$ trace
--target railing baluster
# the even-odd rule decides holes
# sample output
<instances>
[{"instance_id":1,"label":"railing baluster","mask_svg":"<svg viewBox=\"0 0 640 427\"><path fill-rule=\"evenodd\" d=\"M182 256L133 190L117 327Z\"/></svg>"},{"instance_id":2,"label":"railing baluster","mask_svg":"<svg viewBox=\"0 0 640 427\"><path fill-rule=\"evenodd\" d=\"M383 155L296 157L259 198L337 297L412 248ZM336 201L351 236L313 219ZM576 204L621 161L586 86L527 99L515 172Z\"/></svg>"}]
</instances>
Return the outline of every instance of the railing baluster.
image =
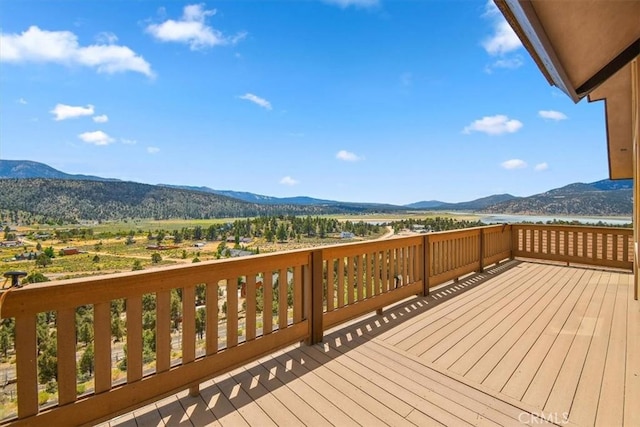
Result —
<instances>
[{"instance_id":1,"label":"railing baluster","mask_svg":"<svg viewBox=\"0 0 640 427\"><path fill-rule=\"evenodd\" d=\"M218 300L218 279L211 279L206 286L206 303L207 305L205 326L206 332L206 355L212 355L218 352L219 343L218 342L218 315L219 311Z\"/></svg>"},{"instance_id":2,"label":"railing baluster","mask_svg":"<svg viewBox=\"0 0 640 427\"><path fill-rule=\"evenodd\" d=\"M273 271L264 271L263 288L263 297L264 301L263 306L263 335L267 335L273 332Z\"/></svg>"},{"instance_id":3,"label":"railing baluster","mask_svg":"<svg viewBox=\"0 0 640 427\"><path fill-rule=\"evenodd\" d=\"M303 317L303 294L302 290L303 286L302 271L302 266L295 266L293 270L293 322L298 323L302 321ZM323 283L321 281L320 285Z\"/></svg>"},{"instance_id":4,"label":"railing baluster","mask_svg":"<svg viewBox=\"0 0 640 427\"><path fill-rule=\"evenodd\" d=\"M58 389L59 403L62 405L75 401L77 397L76 386L77 365L76 360L76 333L76 320L75 311L72 307L67 309L59 310L56 317L57 330L66 332L57 334L57 347Z\"/></svg>"},{"instance_id":5,"label":"railing baluster","mask_svg":"<svg viewBox=\"0 0 640 427\"><path fill-rule=\"evenodd\" d=\"M190 285L182 289L182 315L183 319L182 324L182 364L189 363L195 360L195 285Z\"/></svg>"},{"instance_id":6,"label":"railing baluster","mask_svg":"<svg viewBox=\"0 0 640 427\"><path fill-rule=\"evenodd\" d=\"M246 278L246 288L245 286L246 294L245 296L246 300L245 323L246 330L245 334L247 342L256 339L256 313L257 309L256 290L256 278L255 274L249 274Z\"/></svg>"},{"instance_id":7,"label":"railing baluster","mask_svg":"<svg viewBox=\"0 0 640 427\"><path fill-rule=\"evenodd\" d=\"M373 271L372 273L373 265L373 261L374 253L370 252L366 254L365 263L365 286L367 298L374 296L373 283Z\"/></svg>"},{"instance_id":8,"label":"railing baluster","mask_svg":"<svg viewBox=\"0 0 640 427\"><path fill-rule=\"evenodd\" d=\"M111 387L112 382L111 373L112 363L111 334L111 302L101 302L94 304L94 350L95 358L94 362L95 366L95 390L96 394L108 391Z\"/></svg>"},{"instance_id":9,"label":"railing baluster","mask_svg":"<svg viewBox=\"0 0 640 427\"><path fill-rule=\"evenodd\" d=\"M327 290L326 301L327 307L326 311L333 311L335 306L335 277L336 259L330 259L326 261L327 269L327 284L326 288Z\"/></svg>"},{"instance_id":10,"label":"railing baluster","mask_svg":"<svg viewBox=\"0 0 640 427\"><path fill-rule=\"evenodd\" d=\"M347 303L351 306L354 302L354 293L355 289L354 284L354 264L355 262L354 257L347 257L347 279L345 284L347 291Z\"/></svg>"},{"instance_id":11,"label":"railing baluster","mask_svg":"<svg viewBox=\"0 0 640 427\"><path fill-rule=\"evenodd\" d=\"M311 266L310 279L311 283L310 296L310 324L310 331L308 340L310 344L315 344L321 342L324 334L324 327L323 323L324 317L322 303L322 297L323 261L323 254L321 250L314 250L311 254L310 262ZM340 268L340 262L338 262L338 268ZM330 264L334 264L332 259ZM341 277L342 273L338 275Z\"/></svg>"},{"instance_id":12,"label":"railing baluster","mask_svg":"<svg viewBox=\"0 0 640 427\"><path fill-rule=\"evenodd\" d=\"M182 289L182 311L183 315L182 328L182 364L184 365L193 362L195 359L195 308L195 285L190 285ZM189 391L189 395L193 397L197 396L199 392L199 384L190 386Z\"/></svg>"},{"instance_id":13,"label":"railing baluster","mask_svg":"<svg viewBox=\"0 0 640 427\"><path fill-rule=\"evenodd\" d=\"M417 247L415 246L407 247L408 255L409 270L408 275L408 283L413 283L418 276L417 272L416 259L416 251Z\"/></svg>"},{"instance_id":14,"label":"railing baluster","mask_svg":"<svg viewBox=\"0 0 640 427\"><path fill-rule=\"evenodd\" d=\"M538 242L537 252L540 254L544 253L543 252L543 241L542 230L538 230Z\"/></svg>"},{"instance_id":15,"label":"railing baluster","mask_svg":"<svg viewBox=\"0 0 640 427\"><path fill-rule=\"evenodd\" d=\"M338 308L345 306L345 277L344 279L345 274L344 257L337 257L337 264L338 286Z\"/></svg>"},{"instance_id":16,"label":"railing baluster","mask_svg":"<svg viewBox=\"0 0 640 427\"><path fill-rule=\"evenodd\" d=\"M357 297L356 301L360 301L365 299L364 294L364 282L363 257L365 255L359 255L355 258L357 259L356 274L357 293Z\"/></svg>"},{"instance_id":17,"label":"railing baluster","mask_svg":"<svg viewBox=\"0 0 640 427\"><path fill-rule=\"evenodd\" d=\"M374 257L373 259L374 263L373 272L374 272L373 281L374 290L373 295L377 295L381 293L381 278L382 272L381 274L382 269L381 262L381 252L378 251L374 253Z\"/></svg>"},{"instance_id":18,"label":"railing baluster","mask_svg":"<svg viewBox=\"0 0 640 427\"><path fill-rule=\"evenodd\" d=\"M34 415L38 413L38 397L37 358L36 335L36 315L20 315L15 317L16 363L17 394L18 398L18 418L25 418Z\"/></svg>"},{"instance_id":19,"label":"railing baluster","mask_svg":"<svg viewBox=\"0 0 640 427\"><path fill-rule=\"evenodd\" d=\"M142 295L127 298L126 303L126 317L127 339L126 343L127 347L127 382L130 383L140 380L143 372L142 355L143 346L142 345Z\"/></svg>"},{"instance_id":20,"label":"railing baluster","mask_svg":"<svg viewBox=\"0 0 640 427\"><path fill-rule=\"evenodd\" d=\"M423 239L422 250L422 268L423 266L422 276L424 284L423 288L423 292L424 296L429 294L431 272L432 268L430 262L431 262L431 258L430 241L429 234L426 234Z\"/></svg>"},{"instance_id":21,"label":"railing baluster","mask_svg":"<svg viewBox=\"0 0 640 427\"><path fill-rule=\"evenodd\" d=\"M227 308L227 312L226 316L227 320L227 349L237 346L238 342L238 296L237 277L231 277L226 279Z\"/></svg>"},{"instance_id":22,"label":"railing baluster","mask_svg":"<svg viewBox=\"0 0 640 427\"><path fill-rule=\"evenodd\" d=\"M382 274L382 279L381 277L382 284L381 289L381 293L386 293L389 288L388 286L390 273L389 272L389 265L388 250L381 251Z\"/></svg>"},{"instance_id":23,"label":"railing baluster","mask_svg":"<svg viewBox=\"0 0 640 427\"><path fill-rule=\"evenodd\" d=\"M288 323L288 269L280 269L279 274L279 288L278 305L279 303L278 312L278 321L279 329L281 330L287 327Z\"/></svg>"},{"instance_id":24,"label":"railing baluster","mask_svg":"<svg viewBox=\"0 0 640 427\"><path fill-rule=\"evenodd\" d=\"M161 372L168 371L170 367L171 351L171 290L167 289L156 292L156 372ZM207 298L207 303L209 302Z\"/></svg>"}]
</instances>

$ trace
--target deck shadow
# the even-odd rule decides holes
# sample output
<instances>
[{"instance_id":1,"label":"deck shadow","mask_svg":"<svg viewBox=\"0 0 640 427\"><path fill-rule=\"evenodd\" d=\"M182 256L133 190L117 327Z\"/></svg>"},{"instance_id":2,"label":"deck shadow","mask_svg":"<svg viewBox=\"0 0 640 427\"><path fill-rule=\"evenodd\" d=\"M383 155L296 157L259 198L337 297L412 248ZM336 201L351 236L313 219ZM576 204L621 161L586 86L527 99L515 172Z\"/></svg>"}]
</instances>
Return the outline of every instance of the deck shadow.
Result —
<instances>
[{"instance_id":1,"label":"deck shadow","mask_svg":"<svg viewBox=\"0 0 640 427\"><path fill-rule=\"evenodd\" d=\"M243 407L301 378L308 387L316 378L311 381L307 377L333 359L336 355L350 351L378 336L453 298L479 286L498 275L519 265L520 261L512 260L487 268L484 272L471 274L455 282L448 283L431 290L428 296L414 297L391 306L381 315L373 313L330 330L325 334L323 342L312 346L302 344L279 351L215 379L201 384L200 398L185 397L177 399L187 413L198 413L202 417L212 416L211 422L236 413L241 412ZM174 425L184 425L175 418L170 423Z\"/></svg>"}]
</instances>

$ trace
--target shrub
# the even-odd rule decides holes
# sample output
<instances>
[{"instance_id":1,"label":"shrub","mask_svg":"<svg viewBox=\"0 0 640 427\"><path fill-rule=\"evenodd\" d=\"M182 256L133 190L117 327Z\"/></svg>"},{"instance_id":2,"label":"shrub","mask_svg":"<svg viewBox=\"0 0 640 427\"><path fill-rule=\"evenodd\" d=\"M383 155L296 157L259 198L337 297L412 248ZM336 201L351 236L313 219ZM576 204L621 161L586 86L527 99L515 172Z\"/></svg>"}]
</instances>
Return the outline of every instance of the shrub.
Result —
<instances>
[{"instance_id":1,"label":"shrub","mask_svg":"<svg viewBox=\"0 0 640 427\"><path fill-rule=\"evenodd\" d=\"M40 391L38 394L38 401L39 405L43 405L47 403L50 397L50 394L45 391Z\"/></svg>"}]
</instances>

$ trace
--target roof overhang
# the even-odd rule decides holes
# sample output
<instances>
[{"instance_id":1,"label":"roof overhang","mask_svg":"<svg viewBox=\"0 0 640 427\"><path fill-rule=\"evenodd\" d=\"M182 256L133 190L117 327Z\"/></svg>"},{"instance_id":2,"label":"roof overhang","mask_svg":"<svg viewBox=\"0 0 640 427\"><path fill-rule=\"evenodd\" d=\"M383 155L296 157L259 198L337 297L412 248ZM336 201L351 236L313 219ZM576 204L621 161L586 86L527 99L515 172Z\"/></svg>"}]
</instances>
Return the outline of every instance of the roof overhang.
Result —
<instances>
[{"instance_id":1,"label":"roof overhang","mask_svg":"<svg viewBox=\"0 0 640 427\"><path fill-rule=\"evenodd\" d=\"M576 102L588 95L590 101L605 100L606 106L610 177L615 179L632 177L632 154L631 72L627 64L640 55L640 1L636 0L493 0L518 36L550 84L556 86Z\"/></svg>"},{"instance_id":2,"label":"roof overhang","mask_svg":"<svg viewBox=\"0 0 640 427\"><path fill-rule=\"evenodd\" d=\"M633 178L633 159L632 155L633 147L633 142L632 91L632 81L631 64L628 64L588 95L589 102L604 100L605 104L606 125L610 176L611 179Z\"/></svg>"}]
</instances>

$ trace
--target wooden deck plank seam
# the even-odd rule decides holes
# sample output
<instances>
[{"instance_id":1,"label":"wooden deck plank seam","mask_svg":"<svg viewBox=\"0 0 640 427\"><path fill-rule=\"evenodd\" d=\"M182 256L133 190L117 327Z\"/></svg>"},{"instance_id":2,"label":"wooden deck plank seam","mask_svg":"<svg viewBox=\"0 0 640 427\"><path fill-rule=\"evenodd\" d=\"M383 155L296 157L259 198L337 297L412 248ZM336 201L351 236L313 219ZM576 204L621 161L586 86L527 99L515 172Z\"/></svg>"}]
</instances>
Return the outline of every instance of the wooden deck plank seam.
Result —
<instances>
[{"instance_id":1,"label":"wooden deck plank seam","mask_svg":"<svg viewBox=\"0 0 640 427\"><path fill-rule=\"evenodd\" d=\"M522 332L519 338L512 342L511 344L488 372L483 377L480 382L484 382L519 340L523 335L527 333L537 320L541 318L543 314L548 314L548 313L552 307L550 303L542 306L542 308L533 319L529 318L532 316L526 316L526 318L529 323ZM557 300L565 289L565 287L571 283L574 279L574 275L566 278L566 282L562 285L555 295L554 293L552 300ZM487 354L497 346L501 342L505 339L505 336L516 328L516 323L514 323L502 337L492 345L490 349L487 350ZM580 272L579 277L575 278L573 285L569 290L569 294L575 289L583 275L586 273ZM471 369L477 365L482 359L479 359ZM537 339L537 337L531 344L530 348ZM522 317L518 322L522 321L525 317ZM540 337L540 333L536 336Z\"/></svg>"},{"instance_id":2,"label":"wooden deck plank seam","mask_svg":"<svg viewBox=\"0 0 640 427\"><path fill-rule=\"evenodd\" d=\"M518 290L524 289L525 292L532 290L537 283L544 280L549 276L553 274L551 270L547 270L546 274L532 276L515 289L511 290L501 297L495 306L489 306L483 309L480 313L492 313L485 319L478 323L477 317L465 322L464 327L473 324L469 331L439 356L431 361L437 363L440 358L455 346L459 345L482 326L491 321L495 320L494 316L500 316L504 314L507 317L512 314L520 307L532 298L523 292L516 298L509 298L510 295ZM499 321L483 335L479 337L469 348L473 348L499 325L501 321ZM466 353L463 353L458 357L445 368L449 369L463 358ZM507 307L514 305L510 312L506 312ZM534 295L541 290L539 288L535 288ZM471 367L463 374L466 375ZM419 355L423 357L426 352ZM551 289L550 285L547 291ZM518 299L522 300L518 303Z\"/></svg>"},{"instance_id":3,"label":"wooden deck plank seam","mask_svg":"<svg viewBox=\"0 0 640 427\"><path fill-rule=\"evenodd\" d=\"M326 388L333 390L329 395L323 395L324 397L329 398L333 405L340 409L346 415L356 423L360 423L363 421L353 418L356 414L345 412L342 408L347 405L353 408L362 410L361 406L348 395L344 393L320 375L315 369L311 369L295 360L290 359L292 367L288 369L302 371L302 375L295 374L299 379L310 387L315 388L313 381ZM282 362L282 358L291 358L289 354L283 352L279 352L273 356L286 370L286 361ZM359 414L367 416L362 418L376 419L378 424L383 421L368 412L364 414L361 412Z\"/></svg>"},{"instance_id":4,"label":"wooden deck plank seam","mask_svg":"<svg viewBox=\"0 0 640 427\"><path fill-rule=\"evenodd\" d=\"M422 317L416 320L416 324L422 328L419 332L401 342L393 344L404 350L408 350L422 355L438 343L435 342L429 346L430 341L427 341L427 337L433 339L434 334L442 334L446 333L442 329L454 322L462 322L458 319L464 318L471 311L477 309L481 313L487 310L491 309L491 305L484 308L480 307L481 303L489 301L499 295L503 291L500 289L501 281L508 281L508 277L500 277L500 281L492 284L493 286L487 291L480 286L457 297L455 302L439 306L437 310L427 311ZM507 287L514 293L521 287L526 284L514 280ZM520 271L514 272L515 277L528 276L526 269L520 269Z\"/></svg>"},{"instance_id":5,"label":"wooden deck plank seam","mask_svg":"<svg viewBox=\"0 0 640 427\"><path fill-rule=\"evenodd\" d=\"M588 287L584 286L568 311L559 329L560 331L563 330L571 318L581 300L585 294ZM560 333L556 333L551 343L547 348L546 351L539 361L538 365L529 381L529 385L540 368L544 360L560 335ZM503 393L506 386L511 382L514 377L514 374L518 371L525 359L522 359L500 390ZM529 355L531 350L545 333L548 333L548 329L555 317L555 315L551 322L543 329L534 343L527 351L527 355ZM591 294L585 304L583 314L578 315L581 317L583 315L592 299L595 292L595 286L594 284ZM526 392L527 386L523 392L522 395Z\"/></svg>"},{"instance_id":6,"label":"wooden deck plank seam","mask_svg":"<svg viewBox=\"0 0 640 427\"><path fill-rule=\"evenodd\" d=\"M589 341L589 345L587 348L580 372L579 378L582 378L584 368L587 361L590 349L593 342L594 334L591 334ZM601 313L602 309L605 305L606 294L611 282L607 283L607 287L599 308L597 318L600 318ZM575 340L575 336L571 346L565 355L562 365L563 367L567 363L567 359L571 348ZM551 397L551 393L550 393L544 403L542 408L546 408L548 404ZM554 381L552 386L552 390L556 387L556 383L560 375L560 370ZM575 386L573 393L574 399L579 385L579 379ZM564 383L563 387L565 390L568 385ZM575 361L571 361L571 363L575 363ZM577 330L575 335L577 337ZM570 414L570 407L569 412Z\"/></svg>"},{"instance_id":7,"label":"wooden deck plank seam","mask_svg":"<svg viewBox=\"0 0 640 427\"><path fill-rule=\"evenodd\" d=\"M452 403L448 403L449 408L440 405L436 402L430 402L456 417L458 412L452 409L460 406L466 409L477 413L489 419L500 418L506 418L513 422L518 418L510 417L487 405L472 398L467 397L471 402L454 399L452 395L461 397L461 394L449 388L441 383L437 383L442 387L434 387L432 380L423 376L421 373L416 372L414 376L408 376L401 372L396 366L394 370L394 363L398 361L389 359L387 355L383 355L379 353L380 357L376 358L369 354L367 345L368 339L364 342L360 343L350 342L342 346L332 347L333 352L343 356L335 359L344 364L344 357L366 369L371 369L378 366L379 370L372 370L388 381L393 382L397 385L413 392L417 387L426 389L444 399L448 399ZM361 356L360 359L366 359L366 364L361 360L355 359L354 354ZM385 370L393 371L396 375L385 374ZM381 356L390 363L385 364L380 361ZM440 388L447 388L448 394L438 390ZM422 399L428 400L426 396L418 396ZM402 383L399 379L405 380ZM426 380L423 383L420 379Z\"/></svg>"},{"instance_id":8,"label":"wooden deck plank seam","mask_svg":"<svg viewBox=\"0 0 640 427\"><path fill-rule=\"evenodd\" d=\"M451 296L443 298L443 294L453 295L457 299L459 304L473 303L475 294L481 293L480 286L489 279L499 280L505 280L501 275L493 276L487 272L470 275L459 282L455 282L442 285L435 289L431 290L430 294L424 298L427 308L425 311L425 316L436 316L443 309L442 304L451 299ZM390 335L385 338L392 342L399 342L410 336L420 327L411 325L399 331L390 331ZM518 266L520 262L506 262L502 269L507 271ZM484 294L495 292L498 290L493 288ZM395 337L400 335L400 340ZM523 270L520 274L526 274ZM429 304L434 304L429 307Z\"/></svg>"},{"instance_id":9,"label":"wooden deck plank seam","mask_svg":"<svg viewBox=\"0 0 640 427\"><path fill-rule=\"evenodd\" d=\"M544 422L556 425L552 421L544 419L539 415L542 415L539 409L511 397L498 392L480 384L471 381L460 375L430 364L423 359L417 356L392 346L381 340L375 339L371 342L392 351L399 351L405 357L416 363L458 383L462 384L467 387L483 394L488 397L496 400L504 404L518 409L528 414L537 421L532 421L531 425L537 425ZM579 427L570 422L561 425L571 427Z\"/></svg>"},{"instance_id":10,"label":"wooden deck plank seam","mask_svg":"<svg viewBox=\"0 0 640 427\"><path fill-rule=\"evenodd\" d=\"M605 374L607 370L607 362L610 360L609 355L609 351L613 337L613 326L615 319L615 314L620 311L616 309L619 300L618 296L622 288L626 294L628 290L621 285L619 279L616 285L616 294L614 300L613 312L611 316L610 323L608 330L608 336L605 354L605 359L602 370L600 382L600 387L597 388L598 400L597 398L598 403L596 406L595 420L598 420L598 413L600 406L600 400L602 397L602 393L605 381ZM626 318L626 312L627 306L625 297L625 320ZM627 326L625 321L625 323L625 333ZM625 343L625 353L626 351L626 341ZM622 414L624 414L623 410Z\"/></svg>"},{"instance_id":11,"label":"wooden deck plank seam","mask_svg":"<svg viewBox=\"0 0 640 427\"><path fill-rule=\"evenodd\" d=\"M408 394L411 396L406 403L410 405L410 411L403 417L408 418L412 411L416 408L422 408L429 405L436 407L445 412L457 423L463 423L470 424L476 420L470 421L464 418L473 418L473 414L466 413L466 417L460 415L460 412L469 410L455 402L449 401L449 406L455 406L459 410L453 411L444 407L441 402L439 405L436 398L434 402L434 395L439 396L441 400L446 398L433 390L428 389L424 384L419 386L427 389L432 397L430 399L414 391L416 387L410 387L410 384L397 382L392 378L383 374L383 370L377 371L371 369L371 364L375 364L376 361L366 357L358 351L364 342L356 344L356 348L349 347L356 341L350 341L349 344L345 344L338 346L329 346L329 352L325 346L325 352L340 356L335 358L336 361L346 367L355 371L364 376L363 370L368 371L369 380L376 385L377 383L376 379L384 382L385 386L393 390L387 390L404 401L408 397L401 397ZM370 365L365 365L352 357L356 353L370 360ZM411 380L406 377L402 378Z\"/></svg>"},{"instance_id":12,"label":"wooden deck plank seam","mask_svg":"<svg viewBox=\"0 0 640 427\"><path fill-rule=\"evenodd\" d=\"M585 316L589 311L593 304L597 302L599 286L596 284L583 312L579 316L580 320L575 330L571 335L571 341L566 344L567 350L561 354L563 354L563 359L555 375L554 380L549 389L552 389L564 363L568 353L574 344L579 331L584 321ZM534 374L531 378L528 385L522 392L519 399L524 399L530 391L536 380L545 366L546 362L549 360L552 353L558 347L560 338L563 338L563 334L558 333L543 357ZM566 326L566 323L570 321L571 317L570 316L562 327ZM542 402L541 407L544 407L546 400ZM599 279L603 276L601 273L597 275Z\"/></svg>"}]
</instances>

